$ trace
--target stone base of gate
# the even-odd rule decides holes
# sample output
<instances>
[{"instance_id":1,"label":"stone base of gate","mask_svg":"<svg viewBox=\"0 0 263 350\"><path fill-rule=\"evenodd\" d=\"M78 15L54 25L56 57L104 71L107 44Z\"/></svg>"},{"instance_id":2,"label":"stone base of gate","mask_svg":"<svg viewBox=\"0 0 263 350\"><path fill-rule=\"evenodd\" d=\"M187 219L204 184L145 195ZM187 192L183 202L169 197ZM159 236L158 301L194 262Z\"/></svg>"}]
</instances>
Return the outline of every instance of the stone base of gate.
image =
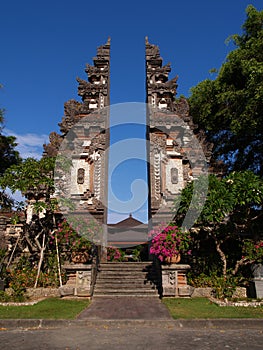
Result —
<instances>
[{"instance_id":1,"label":"stone base of gate","mask_svg":"<svg viewBox=\"0 0 263 350\"><path fill-rule=\"evenodd\" d=\"M90 297L92 294L92 264L69 264L67 265L63 265L63 267L66 271L67 277L68 279L66 284L59 288L60 296L69 296Z\"/></svg>"},{"instance_id":2,"label":"stone base of gate","mask_svg":"<svg viewBox=\"0 0 263 350\"><path fill-rule=\"evenodd\" d=\"M182 264L166 264L161 265L162 277L162 297L190 297L195 289L187 284L187 279L186 272L190 269L190 265Z\"/></svg>"}]
</instances>

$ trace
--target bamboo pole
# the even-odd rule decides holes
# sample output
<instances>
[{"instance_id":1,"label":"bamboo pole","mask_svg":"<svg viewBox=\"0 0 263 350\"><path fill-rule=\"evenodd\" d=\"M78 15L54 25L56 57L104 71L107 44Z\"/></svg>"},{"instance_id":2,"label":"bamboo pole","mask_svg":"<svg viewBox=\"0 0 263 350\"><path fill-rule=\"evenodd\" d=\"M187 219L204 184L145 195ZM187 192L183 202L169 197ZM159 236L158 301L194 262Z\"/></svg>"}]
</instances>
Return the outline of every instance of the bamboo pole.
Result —
<instances>
[{"instance_id":1,"label":"bamboo pole","mask_svg":"<svg viewBox=\"0 0 263 350\"><path fill-rule=\"evenodd\" d=\"M55 242L56 246L57 260L58 269L59 281L60 287L62 287L62 281L61 272L60 263L59 252L58 247L57 234L55 234Z\"/></svg>"}]
</instances>

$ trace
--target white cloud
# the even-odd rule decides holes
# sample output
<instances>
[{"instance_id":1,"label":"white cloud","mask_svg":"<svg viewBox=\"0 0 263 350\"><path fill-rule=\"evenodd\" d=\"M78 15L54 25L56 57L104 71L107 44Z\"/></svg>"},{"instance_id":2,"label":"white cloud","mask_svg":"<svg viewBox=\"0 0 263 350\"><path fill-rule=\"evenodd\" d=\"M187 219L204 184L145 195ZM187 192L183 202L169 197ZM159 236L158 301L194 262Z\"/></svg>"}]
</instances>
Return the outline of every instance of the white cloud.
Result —
<instances>
[{"instance_id":1,"label":"white cloud","mask_svg":"<svg viewBox=\"0 0 263 350\"><path fill-rule=\"evenodd\" d=\"M16 137L16 143L18 144L16 148L19 152L21 157L24 158L32 157L38 159L40 159L42 155L43 151L43 145L44 143L48 143L48 135L44 134L40 135L31 133L23 134L18 134L8 129L4 129L4 133L7 135Z\"/></svg>"}]
</instances>

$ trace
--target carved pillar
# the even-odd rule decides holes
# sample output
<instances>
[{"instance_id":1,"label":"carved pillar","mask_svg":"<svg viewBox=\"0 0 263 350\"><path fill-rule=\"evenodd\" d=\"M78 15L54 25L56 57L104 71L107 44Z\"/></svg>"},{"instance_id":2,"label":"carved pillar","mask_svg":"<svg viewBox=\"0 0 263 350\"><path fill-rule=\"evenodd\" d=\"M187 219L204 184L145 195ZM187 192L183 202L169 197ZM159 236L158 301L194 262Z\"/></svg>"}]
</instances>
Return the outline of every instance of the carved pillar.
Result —
<instances>
[{"instance_id":1,"label":"carved pillar","mask_svg":"<svg viewBox=\"0 0 263 350\"><path fill-rule=\"evenodd\" d=\"M146 103L148 104L147 123L148 127L147 132L147 138L150 143L148 147L148 183L150 196L149 203L149 218L150 225L154 226L162 222L168 222L172 219L171 210L176 196L184 186L196 176L198 176L198 171L195 163L194 175L187 155L191 152L195 152L191 138L196 128L189 114L189 107L185 99L175 100L177 85L177 77L169 80L168 76L171 70L170 64L163 66L163 59L161 58L158 46L150 44L147 37L145 44L146 52ZM209 151L207 155L209 159Z\"/></svg>"}]
</instances>

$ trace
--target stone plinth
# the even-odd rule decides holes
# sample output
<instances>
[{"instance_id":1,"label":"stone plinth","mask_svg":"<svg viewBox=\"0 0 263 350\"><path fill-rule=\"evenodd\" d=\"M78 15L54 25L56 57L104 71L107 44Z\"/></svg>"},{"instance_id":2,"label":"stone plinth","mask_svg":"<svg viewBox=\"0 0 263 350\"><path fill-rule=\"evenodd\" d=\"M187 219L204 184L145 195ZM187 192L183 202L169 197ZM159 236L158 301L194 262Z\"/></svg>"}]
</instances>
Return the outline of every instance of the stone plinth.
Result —
<instances>
[{"instance_id":1,"label":"stone plinth","mask_svg":"<svg viewBox=\"0 0 263 350\"><path fill-rule=\"evenodd\" d=\"M253 264L252 267L252 273L254 277L250 283L250 291L251 297L258 298L260 299L263 298L263 264Z\"/></svg>"},{"instance_id":2,"label":"stone plinth","mask_svg":"<svg viewBox=\"0 0 263 350\"><path fill-rule=\"evenodd\" d=\"M63 265L63 267L66 271L68 279L66 284L59 288L61 296L67 296L71 295L78 296L85 296L90 297L92 293L92 287L91 289L92 281L92 264L70 264L66 265Z\"/></svg>"},{"instance_id":3,"label":"stone plinth","mask_svg":"<svg viewBox=\"0 0 263 350\"><path fill-rule=\"evenodd\" d=\"M167 297L187 297L191 296L192 290L193 288L187 285L187 279L186 274L190 267L189 265L181 264L168 264L166 265L161 265L162 275L162 296Z\"/></svg>"},{"instance_id":4,"label":"stone plinth","mask_svg":"<svg viewBox=\"0 0 263 350\"><path fill-rule=\"evenodd\" d=\"M263 298L263 278L255 278L251 281L250 282L250 295L252 298L256 298L261 299Z\"/></svg>"}]
</instances>

